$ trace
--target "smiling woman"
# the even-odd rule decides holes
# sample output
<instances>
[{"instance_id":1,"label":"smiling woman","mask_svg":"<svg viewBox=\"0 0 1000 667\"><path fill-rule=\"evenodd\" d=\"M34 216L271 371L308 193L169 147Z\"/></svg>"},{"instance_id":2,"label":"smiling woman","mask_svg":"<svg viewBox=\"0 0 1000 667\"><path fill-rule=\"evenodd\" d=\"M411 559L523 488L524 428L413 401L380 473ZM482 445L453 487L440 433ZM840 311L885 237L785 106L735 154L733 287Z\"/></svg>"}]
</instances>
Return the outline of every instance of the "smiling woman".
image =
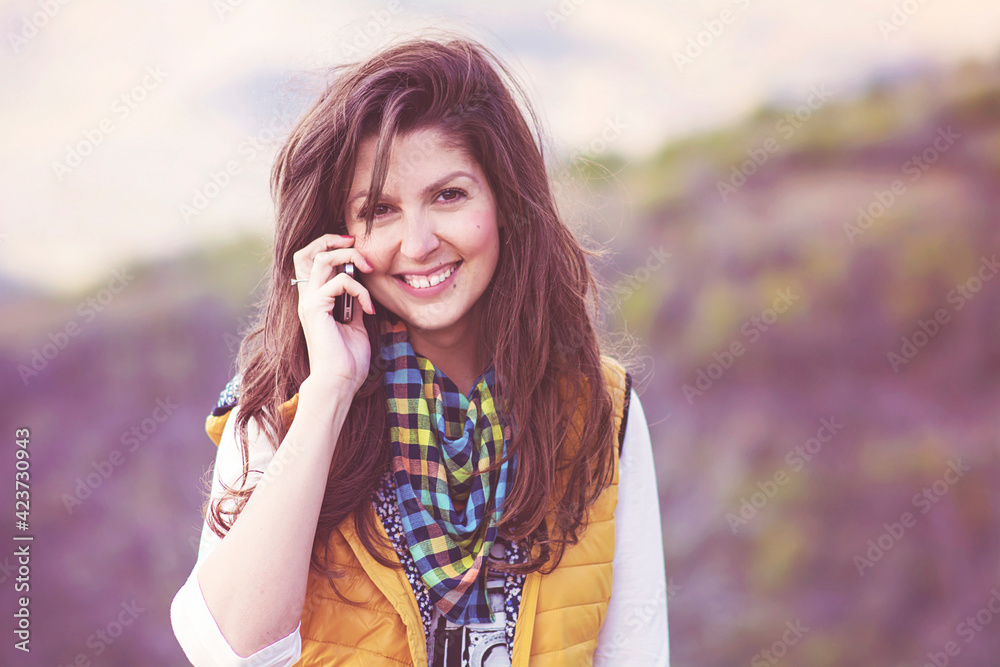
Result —
<instances>
[{"instance_id":1,"label":"smiling woman","mask_svg":"<svg viewBox=\"0 0 1000 667\"><path fill-rule=\"evenodd\" d=\"M192 663L199 665L551 665L596 663L667 665L666 589L655 479L648 430L629 375L620 363L602 353L593 324L597 289L582 248L555 211L535 117L506 68L482 46L464 39L406 41L336 73L332 83L298 122L278 156L271 181L278 214L270 288L257 322L242 344L238 372L207 421L207 431L219 447L197 564L170 608L175 634ZM342 323L331 314L338 299L357 299L363 312ZM359 274L337 270L351 262Z\"/></svg>"},{"instance_id":2,"label":"smiling woman","mask_svg":"<svg viewBox=\"0 0 1000 667\"><path fill-rule=\"evenodd\" d=\"M361 145L346 217L347 230L359 240L354 245L369 261L373 270L365 276L364 284L376 301L406 321L414 350L430 360L467 395L479 370L486 366L487 352L481 343L482 299L496 269L499 253L499 226L495 201L485 175L475 160L436 129L421 129L399 137L394 144L381 202L373 205L373 229L366 231L364 206L375 160L375 137L369 137ZM420 165L418 170L403 165Z\"/></svg>"}]
</instances>

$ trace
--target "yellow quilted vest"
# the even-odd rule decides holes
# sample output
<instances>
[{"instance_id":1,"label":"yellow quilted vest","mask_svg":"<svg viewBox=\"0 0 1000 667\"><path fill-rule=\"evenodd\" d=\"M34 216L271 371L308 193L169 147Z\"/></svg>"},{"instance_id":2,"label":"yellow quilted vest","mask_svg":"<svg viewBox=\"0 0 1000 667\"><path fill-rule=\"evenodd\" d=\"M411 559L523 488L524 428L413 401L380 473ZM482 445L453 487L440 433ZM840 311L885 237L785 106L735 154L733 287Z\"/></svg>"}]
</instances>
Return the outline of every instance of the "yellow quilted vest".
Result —
<instances>
[{"instance_id":1,"label":"yellow quilted vest","mask_svg":"<svg viewBox=\"0 0 1000 667\"><path fill-rule=\"evenodd\" d=\"M323 578L310 572L301 626L302 652L298 666L359 665L372 666L427 665L426 641L417 603L403 569L383 567L361 545L352 520L347 520L331 533L329 559L346 575L337 581L339 593L358 604L345 603ZM525 579L514 639L512 667L592 664L597 638L607 611L612 581L612 564L615 548L614 515L617 504L619 471L617 455L630 388L630 379L620 364L609 357L602 357L605 379L614 403L615 449L613 480L590 509L587 526L576 545L567 548L558 568L547 576L533 571ZM205 429L218 445L228 414L208 417ZM298 395L282 405L287 419L294 417ZM587 416L582 403L573 418L577 424ZM380 536L386 538L381 521L374 522ZM391 548L385 555L393 562L399 562Z\"/></svg>"}]
</instances>

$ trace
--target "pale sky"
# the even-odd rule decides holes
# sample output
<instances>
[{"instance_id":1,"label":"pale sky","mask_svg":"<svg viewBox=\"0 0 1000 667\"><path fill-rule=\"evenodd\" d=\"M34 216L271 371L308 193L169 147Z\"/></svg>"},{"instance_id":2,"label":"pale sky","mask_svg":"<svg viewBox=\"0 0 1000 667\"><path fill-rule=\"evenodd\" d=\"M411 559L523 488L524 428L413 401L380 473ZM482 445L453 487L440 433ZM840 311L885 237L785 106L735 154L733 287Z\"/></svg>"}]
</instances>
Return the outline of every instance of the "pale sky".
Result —
<instances>
[{"instance_id":1,"label":"pale sky","mask_svg":"<svg viewBox=\"0 0 1000 667\"><path fill-rule=\"evenodd\" d=\"M268 175L278 138L303 100L301 73L360 57L388 39L439 26L463 31L495 49L521 76L555 146L564 156L610 136L609 148L639 161L673 138L736 121L767 100L795 106L805 101L812 86L824 85L836 96L851 97L875 77L973 58L1000 58L1000 4L996 0L939 2L923 0L716 0L696 3L587 0L477 4L439 0L397 0L373 2L321 2L317 0L159 0L52 2L9 0L0 7L0 127L0 178L3 206L0 210L0 275L55 292L72 293L108 282L114 269L138 259L160 258L248 233L270 237L272 230ZM204 209L185 220L182 210L197 203Z\"/></svg>"}]
</instances>

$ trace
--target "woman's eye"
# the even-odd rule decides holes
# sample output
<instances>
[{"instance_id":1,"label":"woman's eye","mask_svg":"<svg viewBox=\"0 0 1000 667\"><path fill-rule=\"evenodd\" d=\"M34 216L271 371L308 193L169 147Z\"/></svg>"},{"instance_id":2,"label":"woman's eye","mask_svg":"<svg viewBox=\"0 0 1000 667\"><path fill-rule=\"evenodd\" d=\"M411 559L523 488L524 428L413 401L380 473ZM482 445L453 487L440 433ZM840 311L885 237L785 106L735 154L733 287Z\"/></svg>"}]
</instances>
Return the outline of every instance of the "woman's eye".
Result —
<instances>
[{"instance_id":1,"label":"woman's eye","mask_svg":"<svg viewBox=\"0 0 1000 667\"><path fill-rule=\"evenodd\" d=\"M378 204L374 206L374 218L378 219L387 215L390 211L388 205L382 204ZM363 220L367 217L368 210L363 208L358 211L357 218L359 220Z\"/></svg>"},{"instance_id":2,"label":"woman's eye","mask_svg":"<svg viewBox=\"0 0 1000 667\"><path fill-rule=\"evenodd\" d=\"M445 202L456 201L467 196L463 190L454 188L442 191L439 195Z\"/></svg>"}]
</instances>

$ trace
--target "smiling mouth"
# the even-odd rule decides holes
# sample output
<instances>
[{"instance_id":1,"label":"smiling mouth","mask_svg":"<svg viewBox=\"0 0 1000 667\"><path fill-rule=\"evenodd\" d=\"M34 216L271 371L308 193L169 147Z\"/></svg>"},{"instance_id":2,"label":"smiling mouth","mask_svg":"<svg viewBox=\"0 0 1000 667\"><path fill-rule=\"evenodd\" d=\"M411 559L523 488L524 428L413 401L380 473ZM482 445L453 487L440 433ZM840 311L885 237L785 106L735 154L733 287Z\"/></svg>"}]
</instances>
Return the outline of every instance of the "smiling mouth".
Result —
<instances>
[{"instance_id":1,"label":"smiling mouth","mask_svg":"<svg viewBox=\"0 0 1000 667\"><path fill-rule=\"evenodd\" d=\"M459 266L463 262L459 261L449 265L437 273L430 275L398 274L396 277L416 289L424 289L436 286L448 278Z\"/></svg>"}]
</instances>

